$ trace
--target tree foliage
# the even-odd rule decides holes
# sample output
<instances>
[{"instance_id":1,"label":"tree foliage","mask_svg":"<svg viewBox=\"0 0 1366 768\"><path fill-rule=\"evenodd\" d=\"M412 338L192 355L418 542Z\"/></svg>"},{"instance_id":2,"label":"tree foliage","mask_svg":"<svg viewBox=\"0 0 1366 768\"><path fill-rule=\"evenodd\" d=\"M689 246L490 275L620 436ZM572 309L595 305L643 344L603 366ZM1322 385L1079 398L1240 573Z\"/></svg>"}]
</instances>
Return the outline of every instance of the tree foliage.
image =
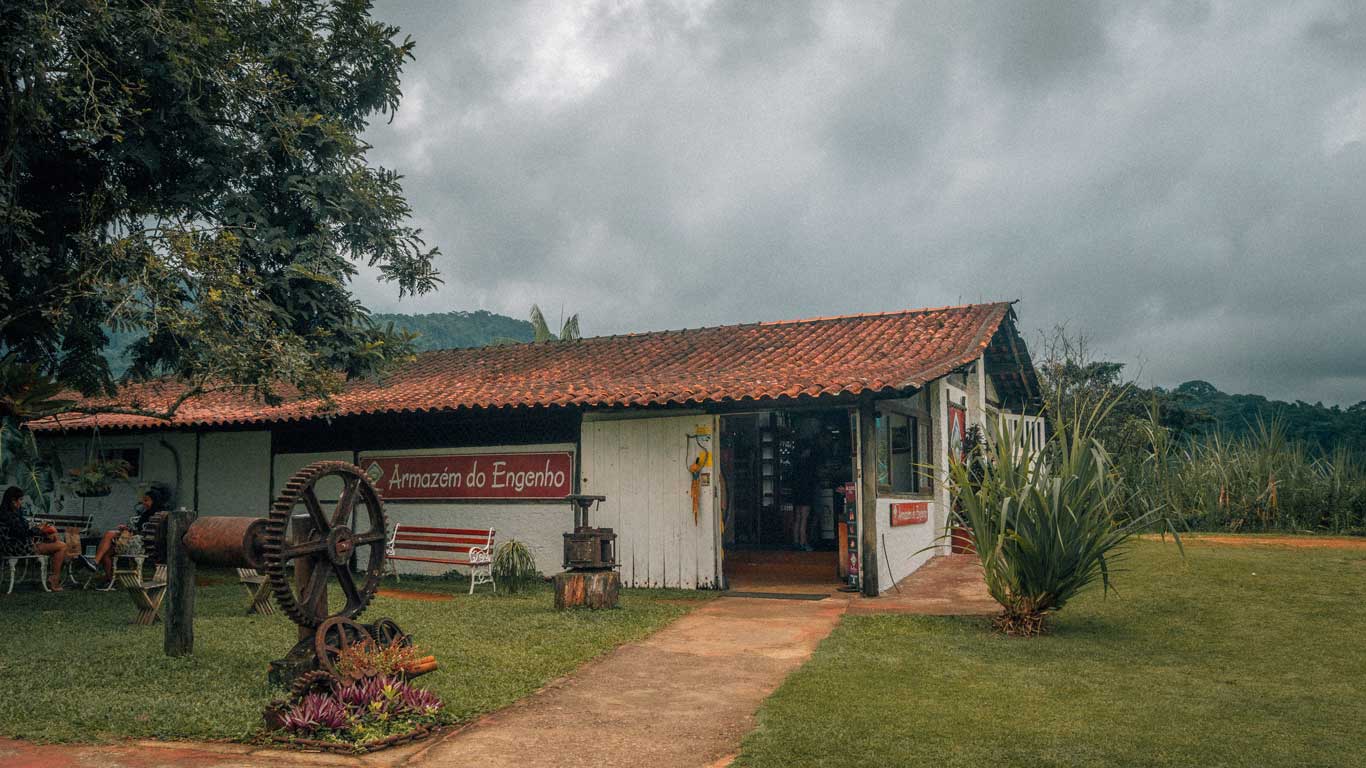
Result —
<instances>
[{"instance_id":1,"label":"tree foliage","mask_svg":"<svg viewBox=\"0 0 1366 768\"><path fill-rule=\"evenodd\" d=\"M581 338L578 313L572 314L567 318L563 318L559 332L552 331L538 305L533 304L530 311L530 321L533 331L533 340L537 342L552 341L574 341Z\"/></svg>"},{"instance_id":2,"label":"tree foliage","mask_svg":"<svg viewBox=\"0 0 1366 768\"><path fill-rule=\"evenodd\" d=\"M1218 430L1239 437L1255 434L1260 425L1277 422L1289 440L1305 443L1316 455L1329 455L1338 447L1366 455L1366 399L1346 408L1298 400L1291 402L1273 400L1261 395L1224 393L1208 381L1192 380L1178 386L1168 394L1177 398L1188 408L1206 414L1209 419L1199 430L1208 433Z\"/></svg>"},{"instance_id":3,"label":"tree foliage","mask_svg":"<svg viewBox=\"0 0 1366 768\"><path fill-rule=\"evenodd\" d=\"M409 352L409 336L373 324L347 287L364 264L404 295L432 291L438 283L431 250L412 227L397 173L368 164L361 134L371 117L393 113L400 100L399 73L414 47L396 28L372 20L366 0L95 0L54 0L46 3L6 3L0 13L0 99L0 350L85 394L113 392L114 380L104 355L109 330L134 337L128 374L135 378L172 374L196 391L227 384L251 387L269 399L279 383L326 395L346 376L380 370Z\"/></svg>"},{"instance_id":4,"label":"tree foliage","mask_svg":"<svg viewBox=\"0 0 1366 768\"><path fill-rule=\"evenodd\" d=\"M1065 328L1057 327L1040 345L1037 367L1043 392L1043 400L1052 425L1074 413L1094 411L1098 404L1105 403L1105 418L1094 426L1094 437L1102 443L1113 456L1123 457L1146 449L1145 429L1153 412L1157 413L1161 426L1178 438L1202 430L1210 421L1210 415L1192 407L1184 395L1141 387L1125 374L1125 364L1096 358L1085 335L1071 335Z\"/></svg>"}]
</instances>

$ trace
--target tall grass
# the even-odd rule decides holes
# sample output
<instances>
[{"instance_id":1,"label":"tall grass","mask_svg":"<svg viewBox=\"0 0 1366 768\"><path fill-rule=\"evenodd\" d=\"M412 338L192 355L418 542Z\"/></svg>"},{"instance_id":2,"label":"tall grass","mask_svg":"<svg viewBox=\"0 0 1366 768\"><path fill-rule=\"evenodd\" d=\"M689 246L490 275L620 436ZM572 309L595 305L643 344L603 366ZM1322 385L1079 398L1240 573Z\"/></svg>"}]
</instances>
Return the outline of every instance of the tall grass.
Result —
<instances>
[{"instance_id":1,"label":"tall grass","mask_svg":"<svg viewBox=\"0 0 1366 768\"><path fill-rule=\"evenodd\" d=\"M1160 424L1155 409L1144 429L1149 449L1145 456L1133 456L1118 463L1127 485L1132 488L1135 512L1159 507L1170 523L1191 530L1350 533L1366 533L1366 464L1342 446L1326 457L1313 455L1304 445L1288 439L1280 422L1258 422L1246 435L1235 437L1217 433L1176 442Z\"/></svg>"}]
</instances>

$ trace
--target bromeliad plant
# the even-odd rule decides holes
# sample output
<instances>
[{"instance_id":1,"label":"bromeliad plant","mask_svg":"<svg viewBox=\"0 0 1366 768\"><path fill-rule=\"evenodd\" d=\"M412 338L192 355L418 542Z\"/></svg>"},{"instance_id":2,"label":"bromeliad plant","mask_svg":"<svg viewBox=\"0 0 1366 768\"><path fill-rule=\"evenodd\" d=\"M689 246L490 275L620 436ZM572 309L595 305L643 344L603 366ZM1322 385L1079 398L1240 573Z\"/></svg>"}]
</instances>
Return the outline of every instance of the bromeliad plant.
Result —
<instances>
[{"instance_id":1,"label":"bromeliad plant","mask_svg":"<svg viewBox=\"0 0 1366 768\"><path fill-rule=\"evenodd\" d=\"M1155 509L1125 516L1126 493L1103 445L1094 438L1094 428L1106 415L1104 402L1087 413L1053 421L1053 431L1041 449L1029 446L1021 431L1012 435L996 425L992 441L981 449L976 461L951 456L950 476L956 522L967 528L984 569L987 588L1004 610L993 622L993 627L1009 635L1032 636L1044 632L1046 617L1098 580L1108 593L1116 564L1130 535L1162 521Z\"/></svg>"},{"instance_id":2,"label":"bromeliad plant","mask_svg":"<svg viewBox=\"0 0 1366 768\"><path fill-rule=\"evenodd\" d=\"M334 662L337 675L319 671L308 673L295 682L290 699L273 702L265 712L267 729L282 732L283 740L327 748L364 751L385 746L396 740L419 737L448 722L450 718L439 696L413 685L412 678L436 669L435 657L423 655L402 637L385 644L368 641L344 648Z\"/></svg>"},{"instance_id":3,"label":"bromeliad plant","mask_svg":"<svg viewBox=\"0 0 1366 768\"><path fill-rule=\"evenodd\" d=\"M444 704L434 693L418 688L398 677L373 677L344 683L334 683L328 691L307 693L283 714L283 730L295 737L313 740L364 743L444 723Z\"/></svg>"}]
</instances>

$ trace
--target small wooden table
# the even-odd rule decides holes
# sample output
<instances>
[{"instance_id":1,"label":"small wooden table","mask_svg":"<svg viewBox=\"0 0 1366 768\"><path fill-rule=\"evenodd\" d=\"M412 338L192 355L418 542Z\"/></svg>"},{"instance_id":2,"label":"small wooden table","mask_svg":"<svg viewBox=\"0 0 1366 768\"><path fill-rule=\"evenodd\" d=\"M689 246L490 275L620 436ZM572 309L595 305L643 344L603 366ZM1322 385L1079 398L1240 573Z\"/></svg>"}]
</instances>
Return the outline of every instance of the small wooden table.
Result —
<instances>
[{"instance_id":1,"label":"small wooden table","mask_svg":"<svg viewBox=\"0 0 1366 768\"><path fill-rule=\"evenodd\" d=\"M146 554L134 555L126 555L114 554L114 563L113 576L107 585L98 589L98 591L113 591L120 586L120 577L130 575L141 581Z\"/></svg>"}]
</instances>

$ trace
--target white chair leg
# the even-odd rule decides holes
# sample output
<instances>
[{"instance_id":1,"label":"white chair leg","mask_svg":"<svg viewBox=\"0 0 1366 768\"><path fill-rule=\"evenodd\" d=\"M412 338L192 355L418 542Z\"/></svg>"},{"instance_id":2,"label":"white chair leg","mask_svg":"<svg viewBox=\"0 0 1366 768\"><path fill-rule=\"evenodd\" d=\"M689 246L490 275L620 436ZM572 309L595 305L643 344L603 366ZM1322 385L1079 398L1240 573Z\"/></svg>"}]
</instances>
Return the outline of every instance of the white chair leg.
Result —
<instances>
[{"instance_id":1,"label":"white chair leg","mask_svg":"<svg viewBox=\"0 0 1366 768\"><path fill-rule=\"evenodd\" d=\"M7 563L9 570L9 582L7 594L12 594L14 584L16 567L17 564L14 558L7 559Z\"/></svg>"},{"instance_id":2,"label":"white chair leg","mask_svg":"<svg viewBox=\"0 0 1366 768\"><path fill-rule=\"evenodd\" d=\"M51 591L48 585L48 562L46 557L39 557L39 564L41 584L44 591Z\"/></svg>"},{"instance_id":3,"label":"white chair leg","mask_svg":"<svg viewBox=\"0 0 1366 768\"><path fill-rule=\"evenodd\" d=\"M470 582L469 595L473 595L475 586L475 581L477 569L471 566L470 573Z\"/></svg>"}]
</instances>

